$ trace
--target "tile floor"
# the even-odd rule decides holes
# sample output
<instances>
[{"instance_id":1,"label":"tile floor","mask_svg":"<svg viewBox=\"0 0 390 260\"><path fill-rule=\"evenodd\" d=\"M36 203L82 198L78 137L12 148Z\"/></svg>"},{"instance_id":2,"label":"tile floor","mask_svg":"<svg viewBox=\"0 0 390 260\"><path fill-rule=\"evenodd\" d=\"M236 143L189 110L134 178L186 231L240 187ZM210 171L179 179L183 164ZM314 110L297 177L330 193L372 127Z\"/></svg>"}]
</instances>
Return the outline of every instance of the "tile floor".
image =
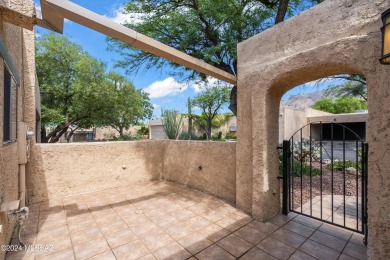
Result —
<instances>
[{"instance_id":1,"label":"tile floor","mask_svg":"<svg viewBox=\"0 0 390 260\"><path fill-rule=\"evenodd\" d=\"M278 215L266 223L258 222L226 202L208 194L170 182L151 182L131 186L112 189L55 200L30 207L30 216L26 228L25 242L34 245L51 245L51 250L33 252L29 251L9 252L5 259L65 259L207 259L301 259L366 259L366 251L360 235L299 215L290 213L289 216ZM15 238L12 243L17 244Z\"/></svg>"}]
</instances>

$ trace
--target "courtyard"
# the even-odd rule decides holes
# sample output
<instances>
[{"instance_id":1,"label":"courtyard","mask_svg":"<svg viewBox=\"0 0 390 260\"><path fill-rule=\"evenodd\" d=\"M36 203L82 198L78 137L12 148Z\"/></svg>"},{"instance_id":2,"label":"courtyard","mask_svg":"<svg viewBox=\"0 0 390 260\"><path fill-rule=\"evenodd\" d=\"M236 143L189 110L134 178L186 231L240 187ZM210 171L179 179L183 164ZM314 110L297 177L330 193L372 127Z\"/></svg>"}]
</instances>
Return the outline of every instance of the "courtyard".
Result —
<instances>
[{"instance_id":1,"label":"courtyard","mask_svg":"<svg viewBox=\"0 0 390 260\"><path fill-rule=\"evenodd\" d=\"M50 246L50 250L9 252L5 259L158 259L334 259L366 259L366 252L361 235L347 230L338 228L291 212L288 216L278 215L264 223L253 219L227 202L209 194L169 181L152 181L62 198L30 206L30 214L26 227L24 241L27 245L43 245ZM10 244L19 244L15 237Z\"/></svg>"}]
</instances>

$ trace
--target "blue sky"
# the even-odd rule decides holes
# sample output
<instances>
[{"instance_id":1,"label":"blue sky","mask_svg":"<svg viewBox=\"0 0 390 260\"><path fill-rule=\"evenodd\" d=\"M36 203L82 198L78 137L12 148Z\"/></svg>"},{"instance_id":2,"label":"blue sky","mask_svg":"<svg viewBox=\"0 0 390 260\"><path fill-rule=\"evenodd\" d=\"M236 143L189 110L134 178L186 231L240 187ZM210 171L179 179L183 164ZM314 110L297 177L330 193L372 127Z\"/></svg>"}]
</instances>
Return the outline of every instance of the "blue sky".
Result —
<instances>
[{"instance_id":1,"label":"blue sky","mask_svg":"<svg viewBox=\"0 0 390 260\"><path fill-rule=\"evenodd\" d=\"M180 83L180 79L173 78L168 74L171 69L167 67L161 71L159 70L151 70L132 75L125 75L138 89L143 89L150 94L151 102L155 106L154 117L160 117L161 108L170 109L176 109L183 113L187 112L186 104L188 97L194 97L201 89L200 85L189 83ZM64 27L64 35L68 36L72 41L80 45L94 57L107 63L107 69L116 71L124 75L125 71L119 68L114 68L115 61L120 59L119 55L113 52L107 51L107 47L106 36L76 23L70 21L66 21ZM71 1L92 11L105 16L119 23L124 22L127 16L122 14L121 10L124 0L105 1L101 0L89 1L91 0L73 0ZM299 87L292 89L284 95L283 100L292 95L300 93L309 93L321 89L326 88L327 84L319 86L314 86L308 83L307 86ZM37 26L35 27L37 35L43 35L50 31ZM228 112L227 106L225 106L222 112ZM39 1L35 0L35 4L39 7ZM211 82L216 82L212 79Z\"/></svg>"}]
</instances>

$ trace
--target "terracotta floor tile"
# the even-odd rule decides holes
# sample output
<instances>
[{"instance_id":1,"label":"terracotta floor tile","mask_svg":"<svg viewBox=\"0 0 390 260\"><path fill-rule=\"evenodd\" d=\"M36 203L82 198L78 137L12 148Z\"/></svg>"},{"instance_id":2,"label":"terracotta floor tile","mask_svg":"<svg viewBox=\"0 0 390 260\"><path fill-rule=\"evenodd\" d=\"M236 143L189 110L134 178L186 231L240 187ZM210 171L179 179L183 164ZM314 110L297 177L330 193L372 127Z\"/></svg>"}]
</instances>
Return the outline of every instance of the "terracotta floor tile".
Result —
<instances>
[{"instance_id":1,"label":"terracotta floor tile","mask_svg":"<svg viewBox=\"0 0 390 260\"><path fill-rule=\"evenodd\" d=\"M110 222L115 222L121 220L121 218L113 209L112 212L105 215L100 215L98 216L94 215L95 220L98 225L100 226Z\"/></svg>"},{"instance_id":2,"label":"terracotta floor tile","mask_svg":"<svg viewBox=\"0 0 390 260\"><path fill-rule=\"evenodd\" d=\"M301 251L314 257L318 259L328 260L329 259L336 259L339 257L340 253L332 249L311 240L307 240L299 249Z\"/></svg>"},{"instance_id":3,"label":"terracotta floor tile","mask_svg":"<svg viewBox=\"0 0 390 260\"><path fill-rule=\"evenodd\" d=\"M11 252L7 252L5 260L34 260L35 258L35 252L31 251L9 251Z\"/></svg>"},{"instance_id":4,"label":"terracotta floor tile","mask_svg":"<svg viewBox=\"0 0 390 260\"><path fill-rule=\"evenodd\" d=\"M71 233L71 237L73 245L73 246L77 245L93 240L100 238L104 237L103 236L98 227L91 227L93 228L89 228L82 230L76 231Z\"/></svg>"},{"instance_id":5,"label":"terracotta floor tile","mask_svg":"<svg viewBox=\"0 0 390 260\"><path fill-rule=\"evenodd\" d=\"M88 228L92 228L97 227L97 225L94 220L90 221L86 221L78 222L68 223L68 227L71 233L75 232L76 231L88 229Z\"/></svg>"},{"instance_id":6,"label":"terracotta floor tile","mask_svg":"<svg viewBox=\"0 0 390 260\"><path fill-rule=\"evenodd\" d=\"M138 260L155 260L156 258L151 254L147 254L149 255L146 255L142 257L137 259Z\"/></svg>"},{"instance_id":7,"label":"terracotta floor tile","mask_svg":"<svg viewBox=\"0 0 390 260\"><path fill-rule=\"evenodd\" d=\"M95 256L91 258L88 258L88 260L116 260L116 259L112 251L110 250L105 252L104 252Z\"/></svg>"},{"instance_id":8,"label":"terracotta floor tile","mask_svg":"<svg viewBox=\"0 0 390 260\"><path fill-rule=\"evenodd\" d=\"M173 239L178 240L191 234L195 232L193 229L192 229L187 225L183 223L177 223L166 229L165 230Z\"/></svg>"},{"instance_id":9,"label":"terracotta floor tile","mask_svg":"<svg viewBox=\"0 0 390 260\"><path fill-rule=\"evenodd\" d=\"M172 212L169 214L173 216L177 219L181 221L184 221L196 216L197 215L193 212L187 209L183 209L181 210Z\"/></svg>"},{"instance_id":10,"label":"terracotta floor tile","mask_svg":"<svg viewBox=\"0 0 390 260\"><path fill-rule=\"evenodd\" d=\"M194 233L178 241L182 246L192 254L194 255L199 252L203 250L213 244L213 242L208 239L204 236L198 233Z\"/></svg>"},{"instance_id":11,"label":"terracotta floor tile","mask_svg":"<svg viewBox=\"0 0 390 260\"><path fill-rule=\"evenodd\" d=\"M271 237L275 238L293 247L298 248L306 239L306 238L295 233L286 229L282 228L271 234Z\"/></svg>"},{"instance_id":12,"label":"terracotta floor tile","mask_svg":"<svg viewBox=\"0 0 390 260\"><path fill-rule=\"evenodd\" d=\"M289 259L290 260L314 260L317 259L307 254L297 250Z\"/></svg>"},{"instance_id":13,"label":"terracotta floor tile","mask_svg":"<svg viewBox=\"0 0 390 260\"><path fill-rule=\"evenodd\" d=\"M140 237L145 235L151 230L160 228L154 223L152 222L144 224L133 226L130 227L134 234Z\"/></svg>"},{"instance_id":14,"label":"terracotta floor tile","mask_svg":"<svg viewBox=\"0 0 390 260\"><path fill-rule=\"evenodd\" d=\"M271 237L268 237L257 245L259 248L276 258L281 260L288 259L289 256L292 255L295 250L294 248L275 239Z\"/></svg>"},{"instance_id":15,"label":"terracotta floor tile","mask_svg":"<svg viewBox=\"0 0 390 260\"><path fill-rule=\"evenodd\" d=\"M67 223L65 217L64 219L54 220L46 221L48 220L43 220L43 219L39 221L38 230L39 232L43 231L52 230L57 228L60 226L66 225Z\"/></svg>"},{"instance_id":16,"label":"terracotta floor tile","mask_svg":"<svg viewBox=\"0 0 390 260\"><path fill-rule=\"evenodd\" d=\"M72 247L72 246L69 234L67 236L51 238L48 240L40 242L40 244L50 246L52 246L49 250L39 251L36 252L36 258L38 258L53 254Z\"/></svg>"},{"instance_id":17,"label":"terracotta floor tile","mask_svg":"<svg viewBox=\"0 0 390 260\"><path fill-rule=\"evenodd\" d=\"M364 247L359 246L353 243L348 243L343 252L343 254L345 254L353 257L359 259L364 260L362 259L367 259L367 257L366 248Z\"/></svg>"},{"instance_id":18,"label":"terracotta floor tile","mask_svg":"<svg viewBox=\"0 0 390 260\"><path fill-rule=\"evenodd\" d=\"M320 231L316 231L310 238L310 239L315 241L321 244L331 248L339 252L341 252L344 248L347 243L347 241L341 239L336 237L332 236Z\"/></svg>"},{"instance_id":19,"label":"terracotta floor tile","mask_svg":"<svg viewBox=\"0 0 390 260\"><path fill-rule=\"evenodd\" d=\"M216 224L226 229L231 232L233 232L245 225L245 224L233 218L229 217L226 217L216 222Z\"/></svg>"},{"instance_id":20,"label":"terracotta floor tile","mask_svg":"<svg viewBox=\"0 0 390 260\"><path fill-rule=\"evenodd\" d=\"M99 254L110 250L109 246L104 238L101 238L93 240L76 246L74 246L75 256L76 254L76 259L86 259L95 256Z\"/></svg>"},{"instance_id":21,"label":"terracotta floor tile","mask_svg":"<svg viewBox=\"0 0 390 260\"><path fill-rule=\"evenodd\" d=\"M254 228L250 226L247 225L243 227L235 232L236 236L237 235L248 242L254 245L258 243L264 239L269 235L265 233L263 233Z\"/></svg>"},{"instance_id":22,"label":"terracotta floor tile","mask_svg":"<svg viewBox=\"0 0 390 260\"><path fill-rule=\"evenodd\" d=\"M129 227L137 226L142 225L144 225L152 223L152 222L148 217L143 214L134 214L130 215L124 216L122 218L126 223Z\"/></svg>"},{"instance_id":23,"label":"terracotta floor tile","mask_svg":"<svg viewBox=\"0 0 390 260\"><path fill-rule=\"evenodd\" d=\"M196 214L200 214L205 212L211 210L206 204L202 203L197 203L199 204L196 204L192 206L187 208L189 210L195 213Z\"/></svg>"},{"instance_id":24,"label":"terracotta floor tile","mask_svg":"<svg viewBox=\"0 0 390 260\"><path fill-rule=\"evenodd\" d=\"M120 260L124 260L137 259L150 253L149 252L148 249L138 240L136 240L129 243L120 246L113 249L114 254L117 259Z\"/></svg>"},{"instance_id":25,"label":"terracotta floor tile","mask_svg":"<svg viewBox=\"0 0 390 260\"><path fill-rule=\"evenodd\" d=\"M69 236L68 226L67 225L63 225L63 226L56 227L55 229L43 231L38 233L37 238L37 242L53 239L64 236Z\"/></svg>"},{"instance_id":26,"label":"terracotta floor tile","mask_svg":"<svg viewBox=\"0 0 390 260\"><path fill-rule=\"evenodd\" d=\"M256 259L267 260L277 260L277 258L275 258L267 253L258 248L255 247L253 248L242 256L241 258L240 256L240 260L252 260Z\"/></svg>"},{"instance_id":27,"label":"terracotta floor tile","mask_svg":"<svg viewBox=\"0 0 390 260\"><path fill-rule=\"evenodd\" d=\"M74 249L70 248L59 252L45 256L46 257L39 258L42 260L70 260L75 259L74 255L73 250Z\"/></svg>"},{"instance_id":28,"label":"terracotta floor tile","mask_svg":"<svg viewBox=\"0 0 390 260\"><path fill-rule=\"evenodd\" d=\"M276 225L269 222L265 222L265 223L257 221L252 221L252 222L248 224L248 225L253 227L259 231L268 234L270 234L277 230L279 227Z\"/></svg>"},{"instance_id":29,"label":"terracotta floor tile","mask_svg":"<svg viewBox=\"0 0 390 260\"><path fill-rule=\"evenodd\" d=\"M154 229L150 231L145 235L140 238L142 242L146 245L148 249L152 252L156 250L174 242L174 240L166 233L163 230L159 229Z\"/></svg>"},{"instance_id":30,"label":"terracotta floor tile","mask_svg":"<svg viewBox=\"0 0 390 260\"><path fill-rule=\"evenodd\" d=\"M241 238L234 234L232 234L217 242L217 246L218 245L236 257L238 257L245 253L247 251L252 247L252 245Z\"/></svg>"},{"instance_id":31,"label":"terracotta floor tile","mask_svg":"<svg viewBox=\"0 0 390 260\"><path fill-rule=\"evenodd\" d=\"M112 222L108 222L104 224L99 225L99 227L103 235L107 235L111 233L125 229L129 228L128 227L124 221L120 220Z\"/></svg>"},{"instance_id":32,"label":"terracotta floor tile","mask_svg":"<svg viewBox=\"0 0 390 260\"><path fill-rule=\"evenodd\" d=\"M117 214L114 210L110 205L107 205L107 206L96 208L90 210L92 215L96 218L99 217L106 216L112 214Z\"/></svg>"},{"instance_id":33,"label":"terracotta floor tile","mask_svg":"<svg viewBox=\"0 0 390 260\"><path fill-rule=\"evenodd\" d=\"M179 221L174 217L170 215L166 215L161 217L153 219L152 220L155 224L162 228L167 228L173 225Z\"/></svg>"},{"instance_id":34,"label":"terracotta floor tile","mask_svg":"<svg viewBox=\"0 0 390 260\"><path fill-rule=\"evenodd\" d=\"M151 219L154 219L163 217L167 215L168 213L164 211L160 208L156 209L150 210L144 212L145 215Z\"/></svg>"},{"instance_id":35,"label":"terracotta floor tile","mask_svg":"<svg viewBox=\"0 0 390 260\"><path fill-rule=\"evenodd\" d=\"M67 217L67 222L68 224L72 224L82 222L95 222L95 221L92 214L88 211L86 211L79 214L72 214L72 215Z\"/></svg>"},{"instance_id":36,"label":"terracotta floor tile","mask_svg":"<svg viewBox=\"0 0 390 260\"><path fill-rule=\"evenodd\" d=\"M210 240L214 242L215 242L230 234L230 232L223 228L215 224L212 224L198 231L199 233L203 235Z\"/></svg>"},{"instance_id":37,"label":"terracotta floor tile","mask_svg":"<svg viewBox=\"0 0 390 260\"><path fill-rule=\"evenodd\" d=\"M191 218L185 221L184 223L190 227L191 229L196 230L196 231L201 229L213 223L204 218L200 216L196 216L196 217Z\"/></svg>"},{"instance_id":38,"label":"terracotta floor tile","mask_svg":"<svg viewBox=\"0 0 390 260\"><path fill-rule=\"evenodd\" d=\"M304 225L298 222L292 221L291 221L282 227L284 228L294 232L305 237L309 237L310 236L314 233L315 229L312 228Z\"/></svg>"},{"instance_id":39,"label":"terracotta floor tile","mask_svg":"<svg viewBox=\"0 0 390 260\"><path fill-rule=\"evenodd\" d=\"M233 260L236 258L234 257L223 249L218 246L214 244L196 255L196 258L200 260Z\"/></svg>"},{"instance_id":40,"label":"terracotta floor tile","mask_svg":"<svg viewBox=\"0 0 390 260\"><path fill-rule=\"evenodd\" d=\"M191 257L191 254L181 246L177 243L175 242L173 243L168 245L153 252L153 255L159 260L183 260L188 258Z\"/></svg>"},{"instance_id":41,"label":"terracotta floor tile","mask_svg":"<svg viewBox=\"0 0 390 260\"><path fill-rule=\"evenodd\" d=\"M128 229L121 230L110 234L106 236L105 237L108 243L111 248L114 248L132 241L136 240L137 238L130 228L126 228Z\"/></svg>"},{"instance_id":42,"label":"terracotta floor tile","mask_svg":"<svg viewBox=\"0 0 390 260\"><path fill-rule=\"evenodd\" d=\"M223 213L215 210L210 210L212 211L207 211L201 214L200 215L206 219L212 222L215 222L227 216Z\"/></svg>"}]
</instances>

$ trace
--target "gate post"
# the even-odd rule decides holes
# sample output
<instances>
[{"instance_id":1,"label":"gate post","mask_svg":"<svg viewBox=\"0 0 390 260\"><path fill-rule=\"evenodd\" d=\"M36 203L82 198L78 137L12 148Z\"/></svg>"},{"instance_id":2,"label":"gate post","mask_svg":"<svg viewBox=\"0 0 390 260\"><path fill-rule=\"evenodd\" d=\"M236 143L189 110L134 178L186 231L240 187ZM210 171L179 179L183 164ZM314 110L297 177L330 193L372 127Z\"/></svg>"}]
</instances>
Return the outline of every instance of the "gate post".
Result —
<instances>
[{"instance_id":1,"label":"gate post","mask_svg":"<svg viewBox=\"0 0 390 260\"><path fill-rule=\"evenodd\" d=\"M287 215L289 211L289 189L290 183L289 185L290 179L290 170L291 156L290 141L288 140L284 140L283 143L283 192L282 211L283 215Z\"/></svg>"}]
</instances>

